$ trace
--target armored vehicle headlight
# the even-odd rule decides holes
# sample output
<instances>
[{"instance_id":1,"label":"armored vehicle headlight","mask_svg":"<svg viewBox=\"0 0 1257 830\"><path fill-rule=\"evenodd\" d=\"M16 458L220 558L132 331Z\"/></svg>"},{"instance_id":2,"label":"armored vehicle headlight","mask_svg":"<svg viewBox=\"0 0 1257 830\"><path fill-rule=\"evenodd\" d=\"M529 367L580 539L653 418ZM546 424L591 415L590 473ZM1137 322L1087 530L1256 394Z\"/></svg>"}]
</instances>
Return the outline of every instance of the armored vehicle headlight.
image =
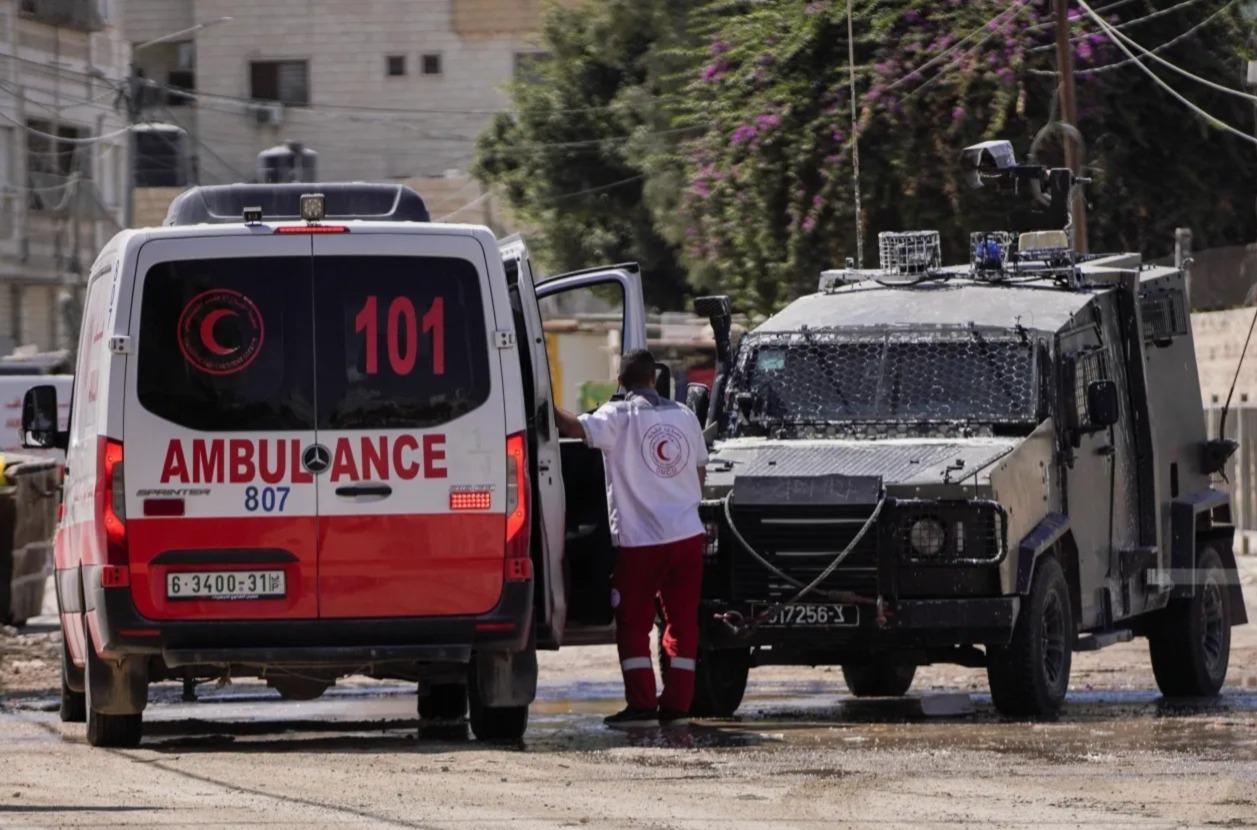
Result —
<instances>
[{"instance_id":1,"label":"armored vehicle headlight","mask_svg":"<svg viewBox=\"0 0 1257 830\"><path fill-rule=\"evenodd\" d=\"M945 541L945 528L939 520L931 517L922 517L913 522L909 530L909 541L916 553L922 556L931 557L938 555L943 549Z\"/></svg>"}]
</instances>

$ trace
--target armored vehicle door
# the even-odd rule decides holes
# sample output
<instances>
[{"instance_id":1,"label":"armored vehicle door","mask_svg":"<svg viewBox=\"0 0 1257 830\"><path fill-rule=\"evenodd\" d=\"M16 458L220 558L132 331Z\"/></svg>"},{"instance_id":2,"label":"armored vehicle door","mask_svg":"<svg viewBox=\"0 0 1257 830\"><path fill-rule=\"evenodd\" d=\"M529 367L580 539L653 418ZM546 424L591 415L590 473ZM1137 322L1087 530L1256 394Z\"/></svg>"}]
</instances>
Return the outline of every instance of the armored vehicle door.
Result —
<instances>
[{"instance_id":1,"label":"armored vehicle door","mask_svg":"<svg viewBox=\"0 0 1257 830\"><path fill-rule=\"evenodd\" d=\"M1111 295L1095 299L1098 321L1088 321L1061 335L1059 344L1063 371L1062 418L1065 423L1067 460L1063 472L1068 517L1078 551L1079 619L1081 629L1109 624L1129 614L1120 589L1121 551L1132 551L1138 544L1138 496L1135 478L1136 463L1128 382L1121 339ZM1114 411L1105 416L1102 395L1096 396L1097 384L1112 384Z\"/></svg>"}]
</instances>

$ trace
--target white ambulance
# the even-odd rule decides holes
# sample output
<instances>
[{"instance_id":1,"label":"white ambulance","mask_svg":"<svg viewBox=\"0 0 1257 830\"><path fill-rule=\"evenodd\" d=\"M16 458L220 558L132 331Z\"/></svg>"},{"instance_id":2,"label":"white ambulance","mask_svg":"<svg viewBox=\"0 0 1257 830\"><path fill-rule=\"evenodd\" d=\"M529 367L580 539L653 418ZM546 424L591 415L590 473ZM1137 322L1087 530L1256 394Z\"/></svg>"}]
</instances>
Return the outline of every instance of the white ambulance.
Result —
<instances>
[{"instance_id":1,"label":"white ambulance","mask_svg":"<svg viewBox=\"0 0 1257 830\"><path fill-rule=\"evenodd\" d=\"M179 195L162 228L121 232L107 245L90 271L68 432L56 428L57 392L51 385L31 389L23 404L25 443L68 450L63 510L55 545L57 595L64 632L62 718L85 723L93 746L138 744L149 682L260 676L287 698L310 699L347 674L418 681L420 722L469 716L474 733L484 740L522 736L536 685L536 649L608 638L611 546L599 454L576 442L560 442L553 418L549 368L538 299L593 287L618 291L623 301L623 349L644 347L646 328L637 267L623 264L537 281L522 241L499 242L488 228L431 223L420 195L400 185L302 185L202 186Z\"/></svg>"}]
</instances>

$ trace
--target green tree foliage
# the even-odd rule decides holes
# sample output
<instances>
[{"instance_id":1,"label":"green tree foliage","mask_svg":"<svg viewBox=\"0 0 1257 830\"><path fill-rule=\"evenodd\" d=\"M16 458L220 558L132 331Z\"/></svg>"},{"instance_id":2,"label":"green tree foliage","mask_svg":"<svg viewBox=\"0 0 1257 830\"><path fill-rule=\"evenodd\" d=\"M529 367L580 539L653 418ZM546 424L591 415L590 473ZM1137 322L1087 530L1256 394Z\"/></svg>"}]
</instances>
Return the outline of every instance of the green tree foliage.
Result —
<instances>
[{"instance_id":1,"label":"green tree foliage","mask_svg":"<svg viewBox=\"0 0 1257 830\"><path fill-rule=\"evenodd\" d=\"M546 16L540 43L550 57L534 65L532 72L511 86L514 110L497 116L480 140L475 174L504 188L509 203L523 221L541 231L528 240L545 266L552 270L570 270L608 262L637 261L642 265L647 304L663 309L683 307L689 289L677 247L659 234L642 195L648 183L642 168L632 160L659 138L656 101L669 71L667 58L660 53L684 35L685 4L667 0L598 0L579 8L551 7Z\"/></svg>"},{"instance_id":2,"label":"green tree foliage","mask_svg":"<svg viewBox=\"0 0 1257 830\"><path fill-rule=\"evenodd\" d=\"M969 231L1000 229L1006 205L962 185L957 159L961 147L989 138L1011 138L1023 159L1037 130L1055 117L1054 30L1046 4L995 0L856 0L854 16L857 76L856 125L852 124L845 1L817 0L805 3L740 3L708 16L708 44L678 118L712 128L683 147L688 181L667 232L682 245L693 279L703 287L730 289L744 307L768 311L813 287L819 271L856 255L852 160L858 134L865 266L876 263L876 232L927 228L941 231L948 258L966 257ZM1089 237L1093 249L1140 250L1158 256L1171 249L1175 225L1190 224L1208 245L1250 240L1256 228L1252 147L1191 115L1132 65L1107 69L1124 57L1090 19L1076 13L1073 40L1081 130L1089 145ZM1221 83L1237 76L1246 49L1238 17L1224 12L1198 35L1162 52L1166 59ZM1106 17L1149 48L1165 43L1223 7L1217 0L1135 23L1171 1L1113 4ZM1243 127L1252 123L1251 104L1175 78L1170 82L1223 121ZM1063 165L1060 142L1049 142L1038 160Z\"/></svg>"},{"instance_id":3,"label":"green tree foliage","mask_svg":"<svg viewBox=\"0 0 1257 830\"><path fill-rule=\"evenodd\" d=\"M694 290L727 292L745 310L770 311L814 286L819 271L856 255L853 159L858 144L865 266L876 264L879 230L938 229L949 260L966 257L969 231L1003 229L1007 205L963 185L957 161L961 147L989 138L1010 138L1023 160L1037 132L1057 117L1053 18L1044 0L854 0L856 90L853 120L845 0L721 0L686 4L655 0L592 0L582 11L552 12L544 36L554 59L537 82L515 87L516 115L500 118L482 141L481 174L506 185L514 203L545 232L546 250L556 264L579 266L601 259L637 258L660 276L650 295L659 306L674 303L684 272ZM1136 250L1155 257L1169 252L1175 226L1192 226L1198 247L1249 242L1257 232L1255 148L1195 115L1160 89L1076 8L1072 27L1080 125L1087 147L1090 248ZM1249 48L1237 3L1224 0L1090 0L1106 19L1167 60L1224 86L1237 87ZM1151 64L1160 77L1218 119L1246 131L1253 129L1253 103L1200 85ZM1046 141L1037 160L1056 165L1064 163L1059 140ZM608 186L641 174L631 185ZM596 194L570 196L603 185Z\"/></svg>"}]
</instances>

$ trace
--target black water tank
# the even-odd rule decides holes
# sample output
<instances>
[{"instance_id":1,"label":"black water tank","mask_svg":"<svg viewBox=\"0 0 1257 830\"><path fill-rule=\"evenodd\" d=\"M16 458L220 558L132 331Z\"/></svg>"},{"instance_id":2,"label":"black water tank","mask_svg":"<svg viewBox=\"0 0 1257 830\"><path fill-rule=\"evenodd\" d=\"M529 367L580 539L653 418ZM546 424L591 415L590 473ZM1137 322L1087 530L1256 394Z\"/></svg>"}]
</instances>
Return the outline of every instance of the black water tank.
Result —
<instances>
[{"instance_id":1,"label":"black water tank","mask_svg":"<svg viewBox=\"0 0 1257 830\"><path fill-rule=\"evenodd\" d=\"M288 141L283 145L273 147L258 154L257 162L258 182L266 183L313 182L318 180L317 171L318 153L305 147L301 142Z\"/></svg>"}]
</instances>

